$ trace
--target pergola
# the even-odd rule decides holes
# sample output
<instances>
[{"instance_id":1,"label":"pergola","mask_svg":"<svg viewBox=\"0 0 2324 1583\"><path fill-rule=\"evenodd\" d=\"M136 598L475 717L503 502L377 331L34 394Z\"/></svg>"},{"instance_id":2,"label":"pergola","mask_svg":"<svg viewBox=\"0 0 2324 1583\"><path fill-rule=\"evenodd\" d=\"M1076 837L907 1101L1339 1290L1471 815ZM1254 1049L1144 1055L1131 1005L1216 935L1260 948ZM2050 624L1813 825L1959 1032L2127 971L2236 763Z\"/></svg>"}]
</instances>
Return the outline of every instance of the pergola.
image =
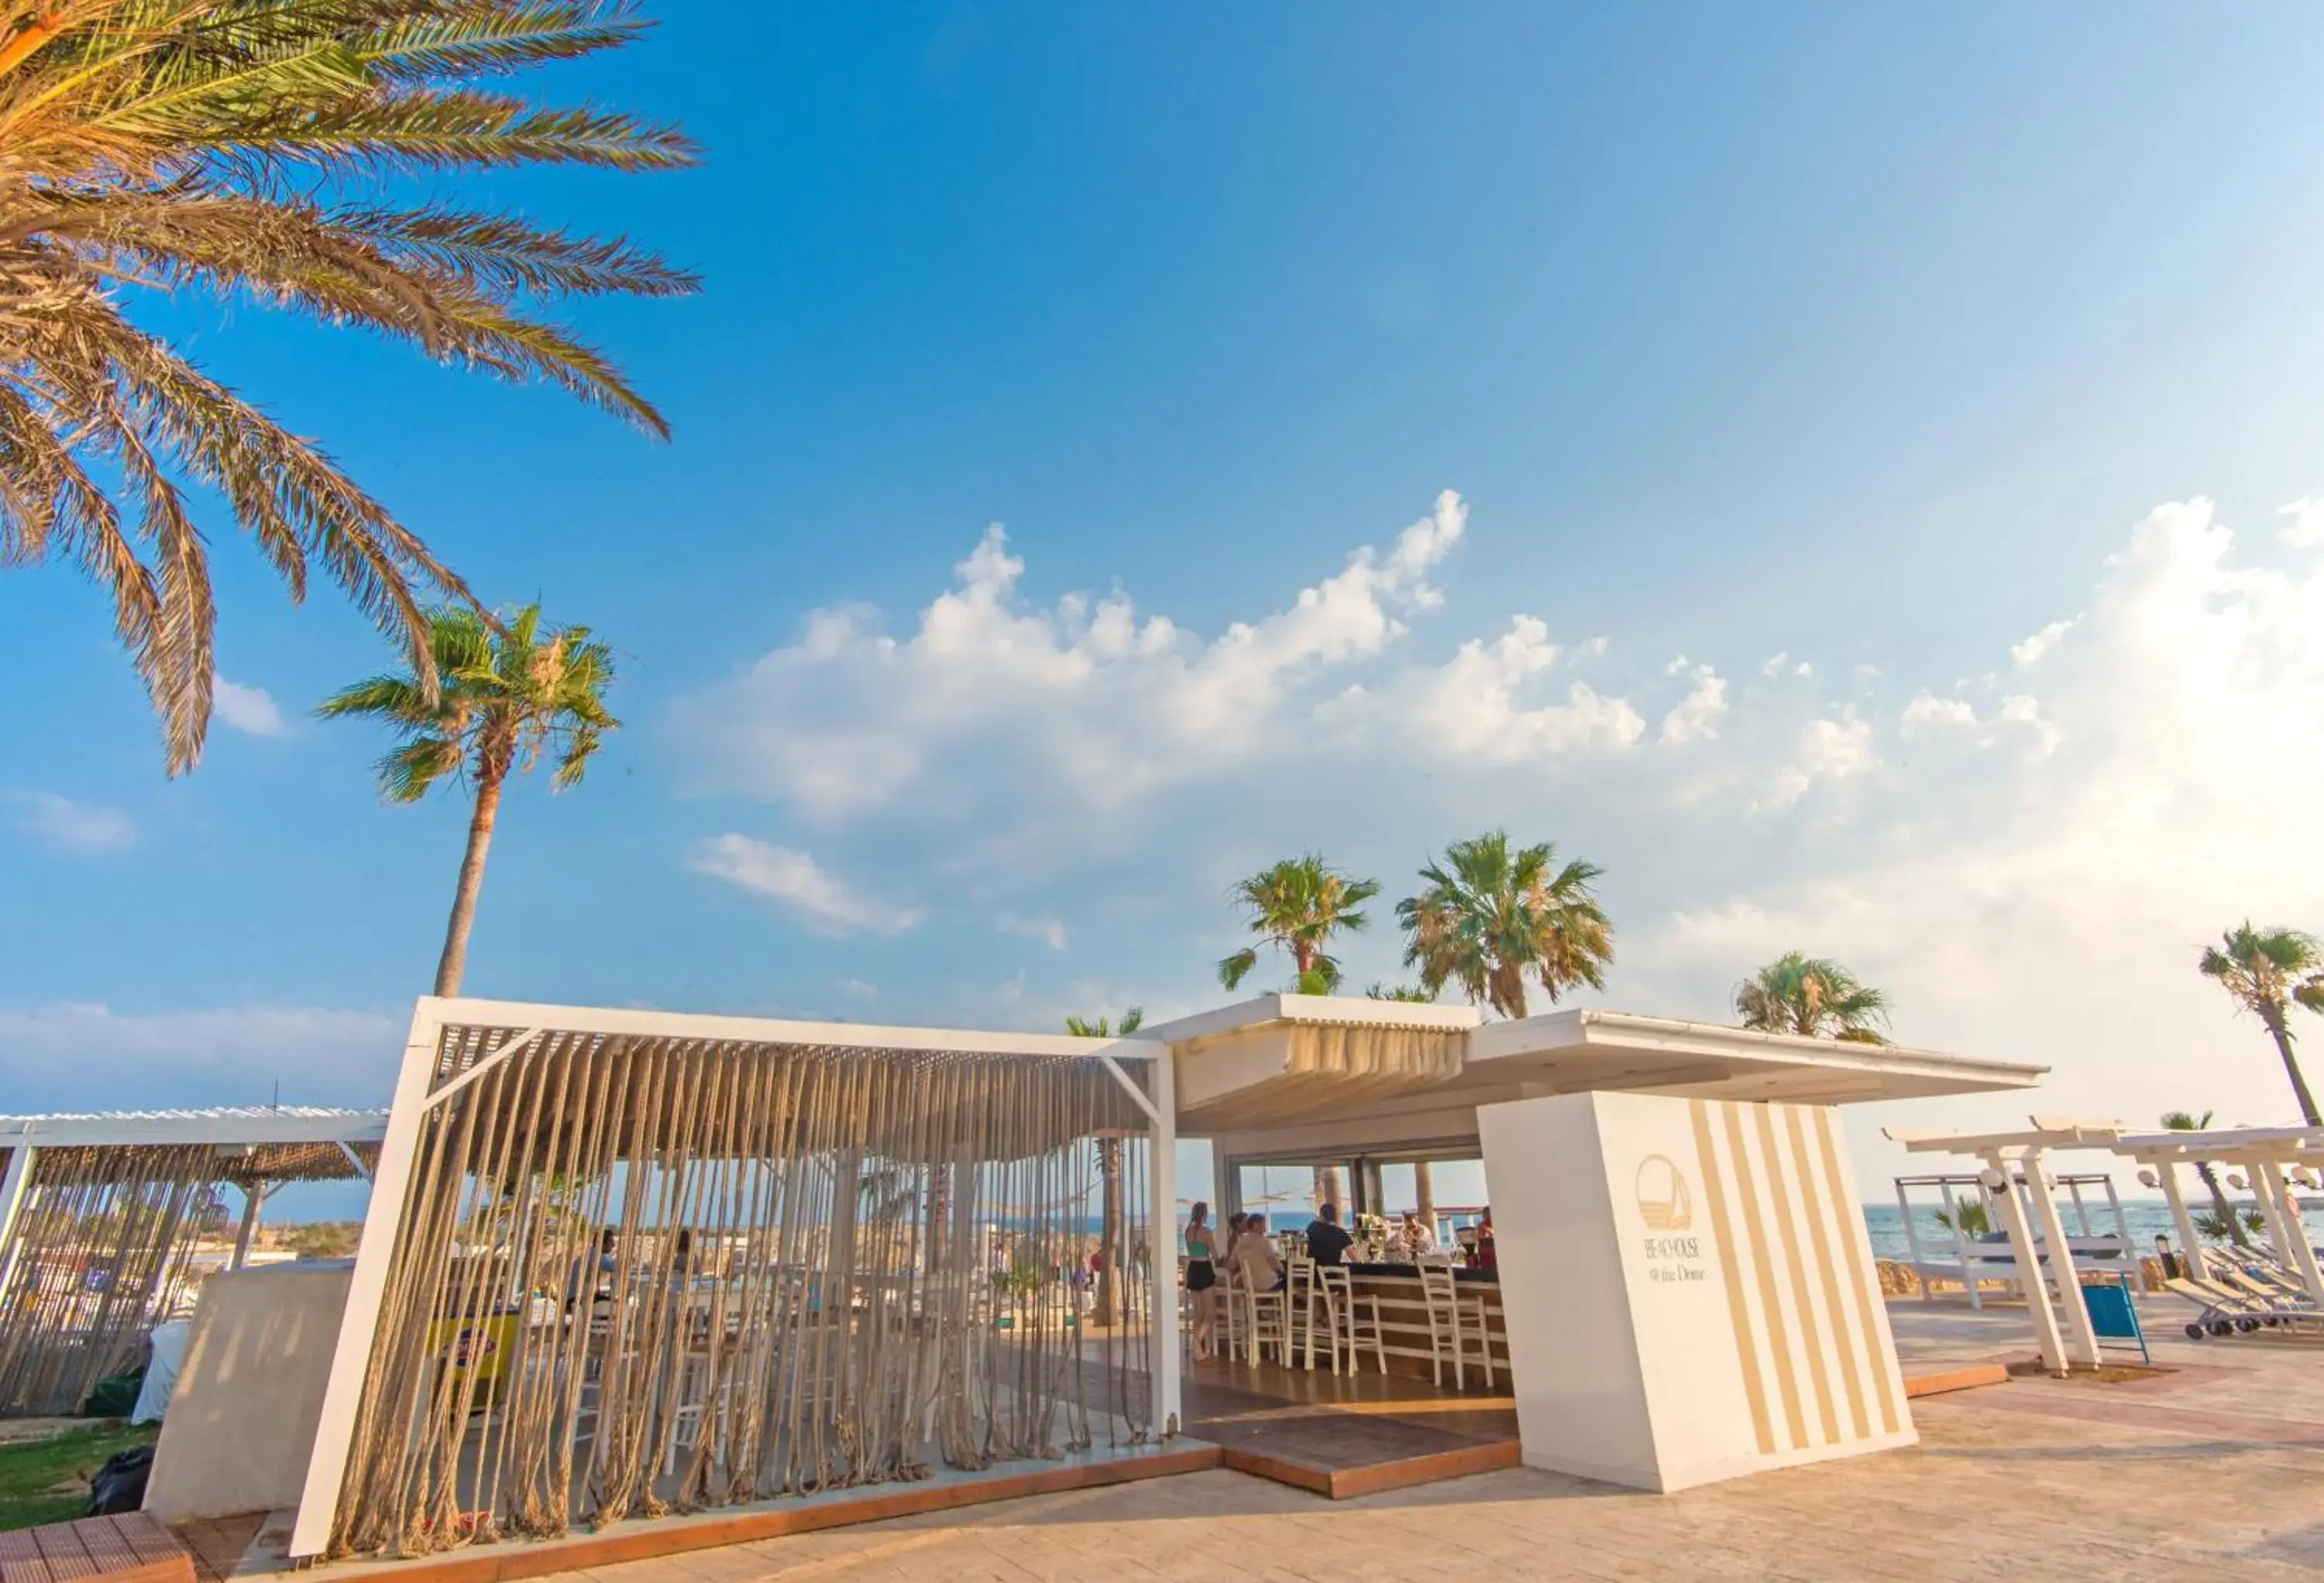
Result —
<instances>
[{"instance_id":1,"label":"pergola","mask_svg":"<svg viewBox=\"0 0 2324 1583\"><path fill-rule=\"evenodd\" d=\"M2324 1127L2293 1127L2168 1131L2119 1136L2113 1142L2114 1152L2147 1168L2141 1179L2162 1188L2173 1216L2190 1273L2199 1280L2207 1276L2206 1260L2178 1173L2178 1166L2200 1162L2245 1170L2253 1183L2273 1252L2282 1265L2298 1274L2312 1300L2324 1306L2324 1275L2301 1219L2290 1207L2287 1172L2313 1173L2324 1164Z\"/></svg>"},{"instance_id":2,"label":"pergola","mask_svg":"<svg viewBox=\"0 0 2324 1583\"><path fill-rule=\"evenodd\" d=\"M1152 1040L872 1026L429 998L414 1014L289 1551L295 1557L422 1552L463 1543L896 1479L1170 1436L1179 1417L1172 1063ZM1134 1293L1141 1321L1085 1341L1073 1296L1092 1224L1100 1219L1101 1276Z\"/></svg>"},{"instance_id":3,"label":"pergola","mask_svg":"<svg viewBox=\"0 0 2324 1583\"><path fill-rule=\"evenodd\" d=\"M77 1411L97 1381L129 1366L151 1325L180 1308L191 1284L197 1246L223 1230L221 1188L234 1187L243 1201L228 1267L243 1265L266 1196L283 1183L368 1177L386 1127L386 1112L284 1107L0 1117L0 1414L50 1414Z\"/></svg>"}]
</instances>

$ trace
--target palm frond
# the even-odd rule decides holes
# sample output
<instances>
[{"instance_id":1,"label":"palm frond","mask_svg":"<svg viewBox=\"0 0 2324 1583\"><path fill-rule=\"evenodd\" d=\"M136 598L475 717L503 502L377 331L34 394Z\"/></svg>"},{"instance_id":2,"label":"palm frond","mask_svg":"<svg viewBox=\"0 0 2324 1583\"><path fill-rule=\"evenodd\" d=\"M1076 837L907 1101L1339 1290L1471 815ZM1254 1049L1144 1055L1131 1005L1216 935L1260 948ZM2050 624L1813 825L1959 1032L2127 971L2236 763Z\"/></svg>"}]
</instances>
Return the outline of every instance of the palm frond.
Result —
<instances>
[{"instance_id":1,"label":"palm frond","mask_svg":"<svg viewBox=\"0 0 2324 1583\"><path fill-rule=\"evenodd\" d=\"M217 494L296 600L317 565L413 656L425 686L435 687L424 606L474 598L429 549L309 442L291 435L129 317L141 289L237 298L405 339L437 360L564 391L659 437L668 426L609 358L530 306L567 296L683 294L697 281L624 238L584 235L443 202L406 209L338 195L386 171L478 170L544 162L650 171L690 162L695 149L673 126L596 106L544 106L485 81L627 43L647 25L631 0L8 0L0 9L0 565L65 560L109 589L117 627L164 719L172 774L197 761L208 729L216 614L195 491ZM587 758L565 751L558 763L567 781Z\"/></svg>"}]
</instances>

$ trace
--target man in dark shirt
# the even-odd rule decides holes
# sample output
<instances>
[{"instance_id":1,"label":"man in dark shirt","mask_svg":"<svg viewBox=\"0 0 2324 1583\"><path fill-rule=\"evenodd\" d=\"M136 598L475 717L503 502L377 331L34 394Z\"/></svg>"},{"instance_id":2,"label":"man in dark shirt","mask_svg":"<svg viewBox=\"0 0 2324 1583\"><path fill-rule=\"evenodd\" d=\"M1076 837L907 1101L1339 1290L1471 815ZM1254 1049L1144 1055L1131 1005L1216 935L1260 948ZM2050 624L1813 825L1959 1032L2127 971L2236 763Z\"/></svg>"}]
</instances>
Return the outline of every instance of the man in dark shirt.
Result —
<instances>
[{"instance_id":1,"label":"man in dark shirt","mask_svg":"<svg viewBox=\"0 0 2324 1583\"><path fill-rule=\"evenodd\" d=\"M1336 1265L1342 1262L1344 1253L1354 1239L1339 1224L1339 1209L1334 1205L1326 1202L1318 1210L1318 1217L1306 1227L1305 1237L1308 1255L1316 1264Z\"/></svg>"}]
</instances>

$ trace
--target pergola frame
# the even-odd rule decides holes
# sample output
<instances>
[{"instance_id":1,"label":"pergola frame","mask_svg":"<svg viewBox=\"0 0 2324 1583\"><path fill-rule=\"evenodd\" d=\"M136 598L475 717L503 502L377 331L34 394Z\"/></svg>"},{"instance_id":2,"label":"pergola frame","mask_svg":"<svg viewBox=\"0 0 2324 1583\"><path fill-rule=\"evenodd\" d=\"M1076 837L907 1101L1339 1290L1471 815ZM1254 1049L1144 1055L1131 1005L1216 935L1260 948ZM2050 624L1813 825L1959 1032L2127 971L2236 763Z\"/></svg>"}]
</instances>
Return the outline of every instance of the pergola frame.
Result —
<instances>
[{"instance_id":1,"label":"pergola frame","mask_svg":"<svg viewBox=\"0 0 2324 1583\"><path fill-rule=\"evenodd\" d=\"M1965 1154L1985 1160L1984 1183L2002 1214L2044 1366L2061 1374L2075 1366L2098 1367L2101 1357L2094 1327L2081 1296L2071 1247L2055 1202L2056 1182L2043 1156L2058 1149L2112 1148L2122 1131L2118 1124L2033 1116L2030 1129L1990 1134L1928 1134L1889 1128L1884 1134L1911 1152Z\"/></svg>"},{"instance_id":2,"label":"pergola frame","mask_svg":"<svg viewBox=\"0 0 2324 1583\"><path fill-rule=\"evenodd\" d=\"M262 1206L273 1189L287 1181L346 1180L371 1174L366 1155L375 1151L387 1130L384 1111L277 1107L0 1117L0 1146L7 1162L0 1173L0 1294L11 1292L30 1240L39 1238L51 1218L30 1208L46 1188L78 1195L150 1192L162 1179L189 1184L204 1168L211 1183L234 1186L244 1201L228 1268L246 1264ZM42 1294L36 1268L34 1292L20 1294L14 1312L0 1318L0 1338L11 1323L34 1328L8 1340L10 1348L39 1345L39 1326L60 1321L49 1298ZM141 1252L161 1261L148 1274L174 1293L186 1266L168 1250L189 1229L164 1216L147 1229L162 1240L140 1243ZM151 1316L120 1309L99 1317L88 1344L106 1347L120 1339L120 1329ZM78 1210L66 1209L64 1225L78 1224ZM32 1257L55 1250L35 1247Z\"/></svg>"},{"instance_id":3,"label":"pergola frame","mask_svg":"<svg viewBox=\"0 0 2324 1583\"><path fill-rule=\"evenodd\" d=\"M751 1046L838 1048L870 1054L1074 1057L1100 1064L1127 1093L1148 1122L1152 1157L1148 1175L1151 1234L1157 1239L1173 1237L1176 1220L1174 1061L1166 1044L1140 1035L1111 1039L789 1021L429 997L418 1001L401 1062L374 1187L288 1552L294 1559L316 1559L330 1546L402 1219L429 1112L536 1042L558 1035ZM1176 1331L1179 1298L1176 1249L1159 1245L1153 1249L1150 1329L1153 1423L1157 1435L1176 1435L1183 1413ZM488 1028L514 1030L461 1070L441 1077L447 1035ZM1143 1062L1148 1081L1141 1085L1124 1063Z\"/></svg>"},{"instance_id":4,"label":"pergola frame","mask_svg":"<svg viewBox=\"0 0 2324 1583\"><path fill-rule=\"evenodd\" d=\"M2257 1196L2273 1249L2280 1262L2298 1274L2312 1300L2324 1306L2324 1270L2299 1218L2288 1211L2286 1168L2324 1169L2324 1128L2302 1127L2166 1131L2118 1137L2113 1146L2116 1154L2153 1169L2186 1247L2190 1272L2199 1280L2208 1275L2206 1261L2178 1175L2178 1166L2200 1162L2245 1169L2258 1188Z\"/></svg>"}]
</instances>

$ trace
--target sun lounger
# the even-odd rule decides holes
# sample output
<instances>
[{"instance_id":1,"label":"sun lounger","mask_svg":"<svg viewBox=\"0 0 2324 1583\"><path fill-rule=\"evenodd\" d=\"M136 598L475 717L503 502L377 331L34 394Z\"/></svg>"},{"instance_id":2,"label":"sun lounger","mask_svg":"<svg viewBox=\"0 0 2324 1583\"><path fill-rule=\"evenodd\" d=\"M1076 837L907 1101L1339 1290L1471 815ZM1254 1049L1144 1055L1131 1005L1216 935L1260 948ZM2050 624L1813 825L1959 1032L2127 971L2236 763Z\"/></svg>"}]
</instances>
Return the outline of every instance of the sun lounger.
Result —
<instances>
[{"instance_id":1,"label":"sun lounger","mask_svg":"<svg viewBox=\"0 0 2324 1583\"><path fill-rule=\"evenodd\" d=\"M2183 1326L2190 1339L2220 1338L2286 1325L2324 1325L2324 1311L2265 1293L2258 1295L2221 1284L2181 1277L2165 1281L2166 1289L2197 1304L2201 1311L2196 1320Z\"/></svg>"}]
</instances>

